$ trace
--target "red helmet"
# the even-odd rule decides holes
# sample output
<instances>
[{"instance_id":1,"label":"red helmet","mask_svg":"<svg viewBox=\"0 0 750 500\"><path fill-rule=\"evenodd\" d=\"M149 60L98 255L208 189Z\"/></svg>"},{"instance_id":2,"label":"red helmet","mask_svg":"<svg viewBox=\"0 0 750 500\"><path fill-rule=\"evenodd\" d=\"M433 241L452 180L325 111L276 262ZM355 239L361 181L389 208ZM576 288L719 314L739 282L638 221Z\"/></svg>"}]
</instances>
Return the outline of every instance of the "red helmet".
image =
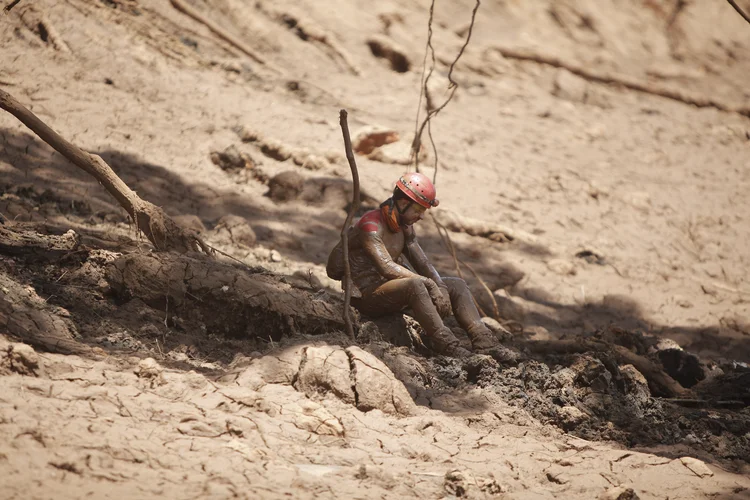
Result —
<instances>
[{"instance_id":1,"label":"red helmet","mask_svg":"<svg viewBox=\"0 0 750 500\"><path fill-rule=\"evenodd\" d=\"M401 176L397 182L396 185L401 191L413 201L426 208L437 207L440 201L436 199L436 189L428 177L420 173L408 173Z\"/></svg>"}]
</instances>

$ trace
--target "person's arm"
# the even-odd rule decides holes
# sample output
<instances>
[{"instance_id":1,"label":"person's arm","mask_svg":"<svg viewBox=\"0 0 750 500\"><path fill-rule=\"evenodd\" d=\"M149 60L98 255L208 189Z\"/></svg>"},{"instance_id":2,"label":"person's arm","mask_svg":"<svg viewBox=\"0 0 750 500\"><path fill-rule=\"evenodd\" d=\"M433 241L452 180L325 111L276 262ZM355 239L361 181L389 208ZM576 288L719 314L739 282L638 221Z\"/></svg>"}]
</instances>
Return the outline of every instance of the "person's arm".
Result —
<instances>
[{"instance_id":1,"label":"person's arm","mask_svg":"<svg viewBox=\"0 0 750 500\"><path fill-rule=\"evenodd\" d=\"M381 275L388 279L409 278L418 276L405 267L398 264L391 257L380 235L375 231L362 231L360 238L363 249Z\"/></svg>"},{"instance_id":2,"label":"person's arm","mask_svg":"<svg viewBox=\"0 0 750 500\"><path fill-rule=\"evenodd\" d=\"M440 276L432 265L418 242L413 227L405 228L405 248L409 261L418 273L422 276L426 278L429 291L434 304L435 304L441 317L445 317L452 314L452 309L448 287L443 281Z\"/></svg>"},{"instance_id":3,"label":"person's arm","mask_svg":"<svg viewBox=\"0 0 750 500\"><path fill-rule=\"evenodd\" d=\"M418 242L414 228L405 228L405 244L409 261L418 273L433 280L436 284L442 288L447 288L445 284L429 260Z\"/></svg>"}]
</instances>

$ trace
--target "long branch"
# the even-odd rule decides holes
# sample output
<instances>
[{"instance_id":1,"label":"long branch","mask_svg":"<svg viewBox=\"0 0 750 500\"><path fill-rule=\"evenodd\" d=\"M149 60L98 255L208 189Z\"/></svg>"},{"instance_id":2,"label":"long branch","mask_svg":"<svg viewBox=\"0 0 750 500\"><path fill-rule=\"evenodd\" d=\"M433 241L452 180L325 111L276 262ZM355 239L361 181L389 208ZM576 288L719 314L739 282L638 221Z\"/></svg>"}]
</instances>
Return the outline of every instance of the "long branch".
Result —
<instances>
[{"instance_id":1,"label":"long branch","mask_svg":"<svg viewBox=\"0 0 750 500\"><path fill-rule=\"evenodd\" d=\"M345 222L341 232L341 236L343 252L343 257L345 269L344 283L344 320L347 330L348 335L353 339L354 337L352 322L350 315L351 289L352 284L348 244L348 230L360 205L360 188L358 172L356 163L352 148L347 118L348 112L343 108L340 112L340 124L342 131L347 159L349 163L352 174L353 182L353 200Z\"/></svg>"},{"instance_id":2,"label":"long branch","mask_svg":"<svg viewBox=\"0 0 750 500\"><path fill-rule=\"evenodd\" d=\"M87 153L65 139L47 125L32 112L25 107L11 95L0 89L0 107L14 116L53 148L74 164L97 179L105 188L129 213L134 220L136 215L137 196L115 173L99 156Z\"/></svg>"},{"instance_id":3,"label":"long branch","mask_svg":"<svg viewBox=\"0 0 750 500\"><path fill-rule=\"evenodd\" d=\"M12 0L8 5L3 8L4 12L9 13L11 9L17 5L21 0Z\"/></svg>"},{"instance_id":4,"label":"long branch","mask_svg":"<svg viewBox=\"0 0 750 500\"><path fill-rule=\"evenodd\" d=\"M733 8L749 23L750 23L750 16L742 10L739 6L735 1L736 0L728 0L728 1Z\"/></svg>"},{"instance_id":5,"label":"long branch","mask_svg":"<svg viewBox=\"0 0 750 500\"><path fill-rule=\"evenodd\" d=\"M591 69L570 61L564 60L556 56L538 53L529 49L494 46L487 49L496 51L506 58L533 62L567 70L589 81L605 84L620 85L629 89L670 99L699 107L712 107L724 111L733 112L750 117L750 107L741 107L709 97L690 94L673 88L661 87L646 83L628 75L616 73L610 73L596 69Z\"/></svg>"},{"instance_id":6,"label":"long branch","mask_svg":"<svg viewBox=\"0 0 750 500\"><path fill-rule=\"evenodd\" d=\"M10 113L35 133L45 142L75 165L95 178L117 201L130 215L136 226L136 232L139 230L144 233L157 250L164 251L174 250L179 252L200 251L210 254L210 250L195 232L183 228L176 223L159 207L142 199L122 181L107 163L97 155L88 153L66 140L8 93L0 89L0 108Z\"/></svg>"},{"instance_id":7,"label":"long branch","mask_svg":"<svg viewBox=\"0 0 750 500\"><path fill-rule=\"evenodd\" d=\"M170 3L178 10L202 24L215 34L257 62L275 70L267 61L256 52L236 37L230 34L225 30L190 6L181 0L170 0Z\"/></svg>"}]
</instances>

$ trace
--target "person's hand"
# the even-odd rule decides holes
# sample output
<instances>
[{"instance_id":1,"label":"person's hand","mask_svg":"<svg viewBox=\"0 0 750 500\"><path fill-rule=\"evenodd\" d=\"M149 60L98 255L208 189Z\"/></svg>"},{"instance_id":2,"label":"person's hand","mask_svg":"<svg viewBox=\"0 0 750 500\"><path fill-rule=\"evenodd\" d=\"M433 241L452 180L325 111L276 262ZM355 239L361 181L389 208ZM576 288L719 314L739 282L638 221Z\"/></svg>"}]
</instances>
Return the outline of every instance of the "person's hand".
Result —
<instances>
[{"instance_id":1,"label":"person's hand","mask_svg":"<svg viewBox=\"0 0 750 500\"><path fill-rule=\"evenodd\" d=\"M441 317L446 317L452 315L452 306L449 293L448 288L444 286L439 286L441 297L440 301L435 303L437 310Z\"/></svg>"},{"instance_id":2,"label":"person's hand","mask_svg":"<svg viewBox=\"0 0 750 500\"><path fill-rule=\"evenodd\" d=\"M440 287L431 278L423 278L423 281L436 308L439 315L443 318L452 315L452 308L447 288Z\"/></svg>"}]
</instances>

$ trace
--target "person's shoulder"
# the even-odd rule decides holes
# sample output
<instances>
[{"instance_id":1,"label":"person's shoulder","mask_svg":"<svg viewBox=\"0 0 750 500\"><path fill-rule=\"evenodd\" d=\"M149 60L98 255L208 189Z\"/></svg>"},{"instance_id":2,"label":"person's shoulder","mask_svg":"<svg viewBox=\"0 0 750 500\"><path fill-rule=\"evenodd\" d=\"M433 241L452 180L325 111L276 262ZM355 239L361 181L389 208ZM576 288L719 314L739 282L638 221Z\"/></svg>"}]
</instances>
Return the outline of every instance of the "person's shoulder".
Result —
<instances>
[{"instance_id":1,"label":"person's shoulder","mask_svg":"<svg viewBox=\"0 0 750 500\"><path fill-rule=\"evenodd\" d=\"M377 232L379 229L382 222L382 219L380 210L373 210L364 214L357 223L357 227L364 232Z\"/></svg>"}]
</instances>

